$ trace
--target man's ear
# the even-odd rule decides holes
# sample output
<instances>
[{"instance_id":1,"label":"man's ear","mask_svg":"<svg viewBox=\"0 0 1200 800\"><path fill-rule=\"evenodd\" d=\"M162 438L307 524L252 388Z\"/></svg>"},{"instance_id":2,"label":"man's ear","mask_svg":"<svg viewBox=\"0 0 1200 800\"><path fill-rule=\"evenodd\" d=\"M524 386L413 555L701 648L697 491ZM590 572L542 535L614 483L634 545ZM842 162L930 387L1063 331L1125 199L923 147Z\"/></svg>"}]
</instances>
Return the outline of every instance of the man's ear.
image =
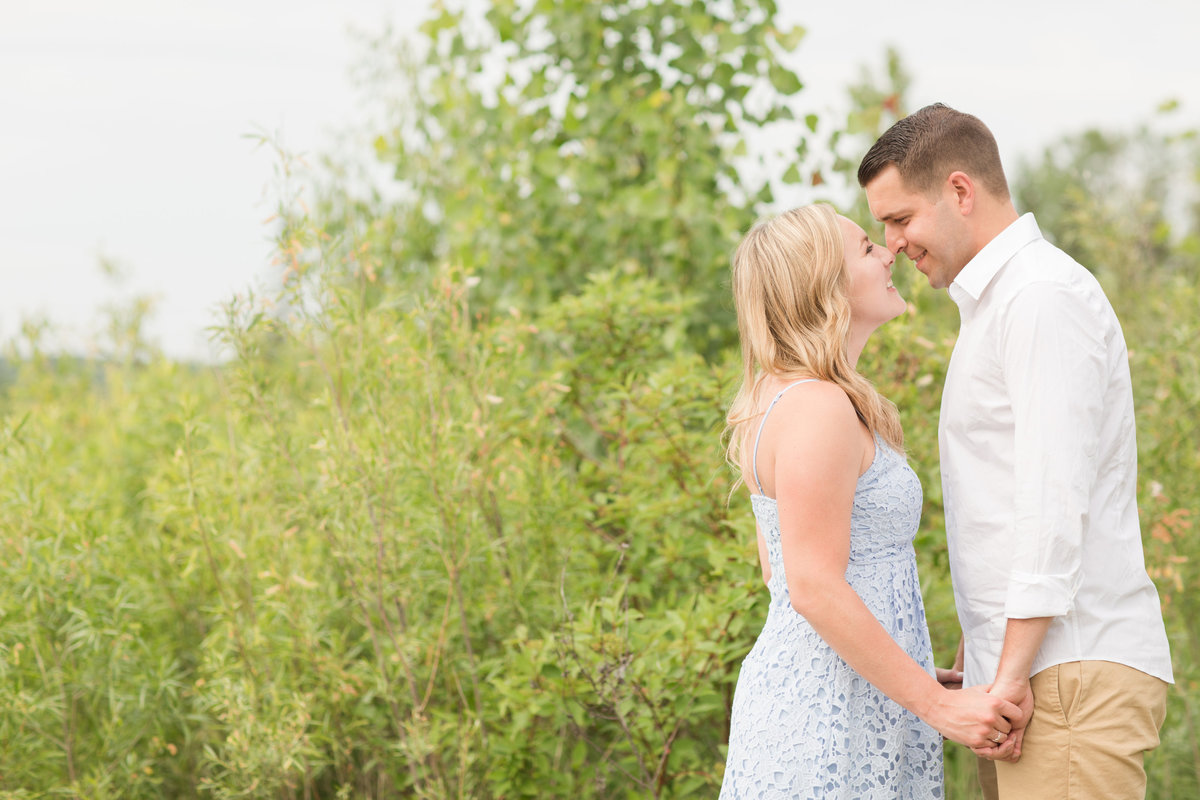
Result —
<instances>
[{"instance_id":1,"label":"man's ear","mask_svg":"<svg viewBox=\"0 0 1200 800\"><path fill-rule=\"evenodd\" d=\"M972 178L963 171L955 171L950 174L946 181L946 189L952 196L961 214L965 216L970 214L973 210L976 199L976 187Z\"/></svg>"}]
</instances>

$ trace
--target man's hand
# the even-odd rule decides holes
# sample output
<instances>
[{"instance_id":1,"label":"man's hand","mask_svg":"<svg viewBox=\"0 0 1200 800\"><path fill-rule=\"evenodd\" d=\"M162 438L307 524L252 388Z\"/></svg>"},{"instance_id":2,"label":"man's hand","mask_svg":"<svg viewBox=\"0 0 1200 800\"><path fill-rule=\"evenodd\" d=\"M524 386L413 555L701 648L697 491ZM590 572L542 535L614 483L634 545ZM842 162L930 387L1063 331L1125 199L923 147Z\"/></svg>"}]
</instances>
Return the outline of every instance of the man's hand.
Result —
<instances>
[{"instance_id":1,"label":"man's hand","mask_svg":"<svg viewBox=\"0 0 1200 800\"><path fill-rule=\"evenodd\" d=\"M1020 711L1020 716L1008 718L1012 726L1005 741L993 747L972 748L976 755L993 760L1016 763L1020 758L1025 730L1033 714L1034 700L1028 679L1023 680L999 680L990 687L989 694L1003 698L1018 707Z\"/></svg>"}]
</instances>

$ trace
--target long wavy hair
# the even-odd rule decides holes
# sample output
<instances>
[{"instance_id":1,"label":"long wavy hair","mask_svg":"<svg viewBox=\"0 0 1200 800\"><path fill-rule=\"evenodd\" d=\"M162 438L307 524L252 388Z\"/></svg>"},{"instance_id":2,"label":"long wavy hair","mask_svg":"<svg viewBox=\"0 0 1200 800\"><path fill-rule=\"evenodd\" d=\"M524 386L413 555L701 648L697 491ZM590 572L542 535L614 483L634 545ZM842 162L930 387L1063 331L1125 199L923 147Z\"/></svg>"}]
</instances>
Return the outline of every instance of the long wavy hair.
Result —
<instances>
[{"instance_id":1,"label":"long wavy hair","mask_svg":"<svg viewBox=\"0 0 1200 800\"><path fill-rule=\"evenodd\" d=\"M858 373L849 362L848 347L851 319L843 236L833 207L820 204L794 209L755 224L739 244L732 259L732 282L742 354L743 380L726 417L727 458L739 475L733 490L743 481L742 471L753 423L763 415L761 392L765 377L774 376L784 381L810 377L838 384L847 394L860 419L872 434L877 434L897 451L903 452L903 433L895 406L880 395L872 383Z\"/></svg>"}]
</instances>

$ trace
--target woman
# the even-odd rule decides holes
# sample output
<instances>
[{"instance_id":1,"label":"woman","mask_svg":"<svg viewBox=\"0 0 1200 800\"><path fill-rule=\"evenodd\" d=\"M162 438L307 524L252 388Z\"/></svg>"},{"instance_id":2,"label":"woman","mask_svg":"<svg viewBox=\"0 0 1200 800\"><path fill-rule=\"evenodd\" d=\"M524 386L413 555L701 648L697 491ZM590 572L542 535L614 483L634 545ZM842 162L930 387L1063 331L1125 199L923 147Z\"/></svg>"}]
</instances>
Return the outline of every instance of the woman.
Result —
<instances>
[{"instance_id":1,"label":"woman","mask_svg":"<svg viewBox=\"0 0 1200 800\"><path fill-rule=\"evenodd\" d=\"M743 384L729 411L729 457L749 487L758 529L759 558L772 601L765 626L742 666L733 702L731 732L721 798L942 798L942 741L939 733L993 758L1013 754L997 749L1020 713L1016 706L978 690L952 691L941 684L934 667L912 544L919 522L922 498L919 480L906 463L898 414L854 368L868 338L877 327L904 312L906 305L891 283L892 253L870 242L861 228L824 205L800 208L756 225L744 238L733 258L733 284L744 366Z\"/></svg>"}]
</instances>

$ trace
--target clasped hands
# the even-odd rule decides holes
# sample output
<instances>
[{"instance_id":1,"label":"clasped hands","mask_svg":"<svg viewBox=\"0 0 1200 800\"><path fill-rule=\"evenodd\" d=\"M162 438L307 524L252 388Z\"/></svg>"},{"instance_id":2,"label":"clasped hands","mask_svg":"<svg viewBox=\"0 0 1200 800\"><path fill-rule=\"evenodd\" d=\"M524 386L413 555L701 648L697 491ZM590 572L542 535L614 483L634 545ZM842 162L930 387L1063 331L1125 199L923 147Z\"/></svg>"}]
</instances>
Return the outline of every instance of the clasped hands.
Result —
<instances>
[{"instance_id":1,"label":"clasped hands","mask_svg":"<svg viewBox=\"0 0 1200 800\"><path fill-rule=\"evenodd\" d=\"M986 694L1003 701L1007 710L1001 712L1009 727L1005 730L1003 725L992 727L984 735L992 744L980 746L968 745L977 756L996 761L1017 762L1021 754L1021 748L1026 727L1032 715L1034 704L1033 697L1028 681L998 681L990 686L977 686L962 690L963 673L957 670L937 668L936 675L939 683L947 689L964 691L969 694ZM976 728L971 734L970 741L978 741L979 732ZM956 736L951 738L962 741Z\"/></svg>"}]
</instances>

